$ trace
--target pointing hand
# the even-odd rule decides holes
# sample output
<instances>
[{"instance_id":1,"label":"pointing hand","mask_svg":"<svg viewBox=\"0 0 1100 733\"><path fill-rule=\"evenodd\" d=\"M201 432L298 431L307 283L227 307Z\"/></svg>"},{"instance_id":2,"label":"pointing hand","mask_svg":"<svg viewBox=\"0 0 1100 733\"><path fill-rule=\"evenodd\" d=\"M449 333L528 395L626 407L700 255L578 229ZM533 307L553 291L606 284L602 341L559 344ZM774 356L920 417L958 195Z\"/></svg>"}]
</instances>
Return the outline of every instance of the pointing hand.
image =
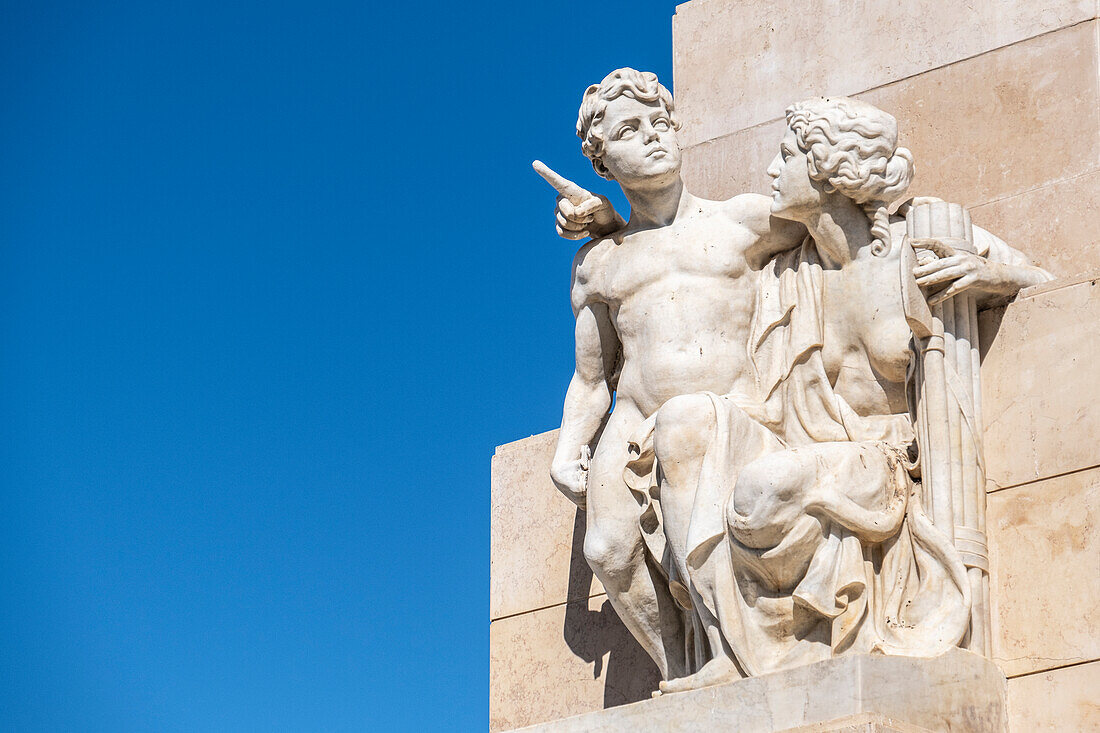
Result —
<instances>
[{"instance_id":1,"label":"pointing hand","mask_svg":"<svg viewBox=\"0 0 1100 733\"><path fill-rule=\"evenodd\" d=\"M532 165L535 171L559 192L556 205L556 231L561 237L572 240L605 236L625 226L621 217L616 213L612 204L606 197L590 193L575 183L561 176L544 164L536 160Z\"/></svg>"}]
</instances>

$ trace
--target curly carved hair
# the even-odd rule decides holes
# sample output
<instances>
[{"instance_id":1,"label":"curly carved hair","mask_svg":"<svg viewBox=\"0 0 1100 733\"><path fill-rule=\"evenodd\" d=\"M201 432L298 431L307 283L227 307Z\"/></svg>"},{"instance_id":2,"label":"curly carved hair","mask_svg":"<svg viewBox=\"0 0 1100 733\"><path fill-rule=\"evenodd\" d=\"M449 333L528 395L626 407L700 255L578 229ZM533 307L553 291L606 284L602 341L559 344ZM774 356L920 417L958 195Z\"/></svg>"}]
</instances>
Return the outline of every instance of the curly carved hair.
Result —
<instances>
[{"instance_id":1,"label":"curly carved hair","mask_svg":"<svg viewBox=\"0 0 1100 733\"><path fill-rule=\"evenodd\" d=\"M602 162L604 140L599 123L603 120L607 103L624 95L646 103L660 101L668 115L674 128L679 130L681 125L674 112L674 103L672 95L658 80L656 74L649 72L640 72L631 68L620 68L607 75L600 83L589 86L584 94L579 113L576 130L582 142L582 151L590 159L595 170L601 177L611 180L612 176Z\"/></svg>"},{"instance_id":2,"label":"curly carved hair","mask_svg":"<svg viewBox=\"0 0 1100 733\"><path fill-rule=\"evenodd\" d=\"M871 223L872 253L882 256L889 251L890 242L888 205L906 192L914 173L913 156L907 148L897 146L898 132L897 121L893 116L865 102L847 98L827 98L819 97L803 101L786 110L787 125L795 134L798 146L807 156L810 177L825 182L827 190L840 192L861 206Z\"/></svg>"}]
</instances>

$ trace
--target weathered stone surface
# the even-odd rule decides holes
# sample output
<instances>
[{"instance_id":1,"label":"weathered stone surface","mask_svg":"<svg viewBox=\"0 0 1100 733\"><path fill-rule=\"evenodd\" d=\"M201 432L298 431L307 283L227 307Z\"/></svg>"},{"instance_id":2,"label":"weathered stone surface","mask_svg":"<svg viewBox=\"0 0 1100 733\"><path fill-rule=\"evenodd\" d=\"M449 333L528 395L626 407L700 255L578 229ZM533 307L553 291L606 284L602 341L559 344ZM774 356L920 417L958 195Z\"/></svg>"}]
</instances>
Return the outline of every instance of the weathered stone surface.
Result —
<instances>
[{"instance_id":1,"label":"weathered stone surface","mask_svg":"<svg viewBox=\"0 0 1100 733\"><path fill-rule=\"evenodd\" d=\"M858 97L895 114L902 132L902 143L912 150L918 166L911 192L929 194L971 207L1097 168L1100 163L1100 101L1097 84L1097 21L1090 21L879 88Z\"/></svg>"},{"instance_id":2,"label":"weathered stone surface","mask_svg":"<svg viewBox=\"0 0 1100 733\"><path fill-rule=\"evenodd\" d=\"M1066 277L1100 268L1100 170L1094 170L1075 177L1041 186L1036 189L981 205L971 210L974 223L997 234L1015 247L1027 252L1037 264L1057 275Z\"/></svg>"},{"instance_id":3,"label":"weathered stone surface","mask_svg":"<svg viewBox=\"0 0 1100 733\"><path fill-rule=\"evenodd\" d=\"M769 163L777 153L786 128L785 120L778 119L684 149L683 175L685 184L701 196L714 200L724 200L741 193L749 192L770 195L771 178L766 173Z\"/></svg>"},{"instance_id":4,"label":"weathered stone surface","mask_svg":"<svg viewBox=\"0 0 1100 733\"><path fill-rule=\"evenodd\" d=\"M649 698L660 680L656 668L618 618L605 596L600 596L495 621L490 624L490 730L505 730Z\"/></svg>"},{"instance_id":5,"label":"weathered stone surface","mask_svg":"<svg viewBox=\"0 0 1100 733\"><path fill-rule=\"evenodd\" d=\"M990 540L993 611L993 658L1009 677L1065 665L1100 659L1100 469L1092 469L994 492L987 497L987 528Z\"/></svg>"},{"instance_id":6,"label":"weathered stone surface","mask_svg":"<svg viewBox=\"0 0 1100 733\"><path fill-rule=\"evenodd\" d=\"M1034 733L1040 731L1084 732L1100 730L1100 662L1085 664L1015 678L1008 680L1008 696L1009 730L1013 733Z\"/></svg>"},{"instance_id":7,"label":"weathered stone surface","mask_svg":"<svg viewBox=\"0 0 1100 733\"><path fill-rule=\"evenodd\" d=\"M1095 435L1100 435L1100 411L1097 407L1100 378L1100 340L1095 337L1100 319L1100 289L1095 278L1062 287L1058 281L1031 295L1026 292L1006 309L995 339L989 346L982 365L983 407L987 477L996 487L1007 487L1100 464Z\"/></svg>"},{"instance_id":8,"label":"weathered stone surface","mask_svg":"<svg viewBox=\"0 0 1100 733\"><path fill-rule=\"evenodd\" d=\"M906 79L858 96L897 117L901 144L913 151L917 172L909 192L916 195L933 195L971 207L1023 193L1050 182L1060 181L1100 167L1100 101L1097 84L1097 23L1085 23ZM776 154L784 131L783 108L807 95L788 97L769 121L684 150L684 182L702 196L720 201L742 192L770 193L770 180L766 173L768 163ZM1086 220L1097 215L1078 211Z\"/></svg>"},{"instance_id":9,"label":"weathered stone surface","mask_svg":"<svg viewBox=\"0 0 1100 733\"><path fill-rule=\"evenodd\" d=\"M1040 4L1026 0L982 0L965 3L947 3L925 0L903 3L886 3L869 0L815 5L811 13L797 0L764 3L727 0L695 1L678 6L673 22L674 72L677 99L685 117L685 145L691 146L780 116L787 103L815 94L852 96L884 84L915 75L1096 17L1098 8L1092 0L1052 0Z\"/></svg>"},{"instance_id":10,"label":"weathered stone surface","mask_svg":"<svg viewBox=\"0 0 1100 733\"><path fill-rule=\"evenodd\" d=\"M910 725L884 716L873 714L860 714L833 721L788 729L781 733L933 733L924 727Z\"/></svg>"},{"instance_id":11,"label":"weathered stone surface","mask_svg":"<svg viewBox=\"0 0 1100 733\"><path fill-rule=\"evenodd\" d=\"M615 216L610 203L535 162L533 168L558 191L556 219L559 235L573 240L598 232L572 263L577 367L569 386L550 473L554 484L580 507L591 506L583 549L615 607L666 677L665 692L696 688L833 657L879 650L928 657L961 645L988 655L990 635L986 552L980 434L962 427L973 424L970 325L976 314L970 293L942 305L922 291L957 280L946 295L971 287L1010 298L1023 288L1054 279L994 237L975 238L963 207L940 200L909 205L894 240L907 230L914 246L889 246L889 204L902 198L913 180L913 154L899 143L897 119L862 99L816 97L792 106L781 150L769 167L772 197L742 195L720 202L699 199L684 186L674 100L653 73L623 67L587 88L578 115L577 134L597 173L619 185L631 206L629 222ZM927 513L881 445L909 446L915 433L920 442ZM1017 45L1011 58L994 52L982 58L997 70L1020 59L1066 49L1050 35ZM704 628L711 643L684 659L683 641ZM855 548L882 559L872 584ZM914 374L909 369L913 336L928 340ZM774 267L756 268L753 253L774 252ZM856 588L866 610L836 601ZM915 383L920 414L910 416L906 396ZM949 254L944 238L983 256ZM957 82L958 69L946 68L939 85ZM791 522L821 511L832 521ZM897 573L891 568L920 566L918 573ZM966 89L949 90L960 107ZM660 512L645 507L659 494ZM765 594L784 603L756 603Z\"/></svg>"},{"instance_id":12,"label":"weathered stone surface","mask_svg":"<svg viewBox=\"0 0 1100 733\"><path fill-rule=\"evenodd\" d=\"M929 729L910 725L882 716L874 715L858 715L823 724L818 724L789 729L782 733L932 733Z\"/></svg>"},{"instance_id":13,"label":"weathered stone surface","mask_svg":"<svg viewBox=\"0 0 1100 733\"><path fill-rule=\"evenodd\" d=\"M604 731L682 731L727 730L734 724L738 733L770 733L788 730L843 730L853 716L870 713L909 726L895 730L927 729L937 731L1003 731L1005 727L1004 678L992 663L981 657L958 649L934 659L860 655L836 658L802 667L693 691L672 694L611 710L569 718L530 728L531 733L572 733Z\"/></svg>"},{"instance_id":14,"label":"weathered stone surface","mask_svg":"<svg viewBox=\"0 0 1100 733\"><path fill-rule=\"evenodd\" d=\"M490 618L494 619L583 598L603 592L598 580L594 579L581 551L584 533L584 513L577 510L554 486L549 476L550 464L557 435L555 430L500 446L492 460L490 588Z\"/></svg>"}]
</instances>

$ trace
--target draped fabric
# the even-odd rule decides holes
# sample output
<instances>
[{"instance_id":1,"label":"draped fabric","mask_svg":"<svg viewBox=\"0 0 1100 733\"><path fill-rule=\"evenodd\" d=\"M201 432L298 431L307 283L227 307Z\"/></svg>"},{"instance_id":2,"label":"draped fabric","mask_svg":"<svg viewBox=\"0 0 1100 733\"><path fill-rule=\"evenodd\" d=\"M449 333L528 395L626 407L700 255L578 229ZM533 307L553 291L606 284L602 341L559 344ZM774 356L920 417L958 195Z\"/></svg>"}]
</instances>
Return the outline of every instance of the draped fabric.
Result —
<instances>
[{"instance_id":1,"label":"draped fabric","mask_svg":"<svg viewBox=\"0 0 1100 733\"><path fill-rule=\"evenodd\" d=\"M708 394L716 419L702 466L687 539L686 578L677 577L663 533L651 418L633 438L626 479L642 506L641 526L649 548L669 571L673 595L694 617L695 624L715 623L744 673L755 675L824 659L847 651L929 656L944 652L961 640L969 622L970 596L964 566L948 538L931 524L920 502L920 484L912 481L908 457L914 434L909 414L862 418L831 387L821 357L824 328L822 270L811 240L802 247L776 257L761 274L748 349L758 390L757 397ZM737 504L748 482L758 487L743 507Z\"/></svg>"}]
</instances>

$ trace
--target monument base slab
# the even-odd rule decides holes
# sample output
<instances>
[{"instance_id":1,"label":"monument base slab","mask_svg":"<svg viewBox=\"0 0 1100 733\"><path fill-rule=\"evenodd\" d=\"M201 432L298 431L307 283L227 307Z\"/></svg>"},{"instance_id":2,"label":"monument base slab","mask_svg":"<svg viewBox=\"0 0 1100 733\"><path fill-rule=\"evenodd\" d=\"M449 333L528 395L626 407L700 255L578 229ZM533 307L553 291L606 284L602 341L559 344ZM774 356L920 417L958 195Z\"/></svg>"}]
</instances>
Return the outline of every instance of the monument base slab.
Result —
<instances>
[{"instance_id":1,"label":"monument base slab","mask_svg":"<svg viewBox=\"0 0 1100 733\"><path fill-rule=\"evenodd\" d=\"M628 705L558 720L521 729L533 733L628 732L649 731L672 732L735 730L744 733L867 731L980 733L1006 731L1005 677L989 660L964 650L953 650L937 658L919 658L872 655L852 655L694 691L670 694Z\"/></svg>"}]
</instances>

